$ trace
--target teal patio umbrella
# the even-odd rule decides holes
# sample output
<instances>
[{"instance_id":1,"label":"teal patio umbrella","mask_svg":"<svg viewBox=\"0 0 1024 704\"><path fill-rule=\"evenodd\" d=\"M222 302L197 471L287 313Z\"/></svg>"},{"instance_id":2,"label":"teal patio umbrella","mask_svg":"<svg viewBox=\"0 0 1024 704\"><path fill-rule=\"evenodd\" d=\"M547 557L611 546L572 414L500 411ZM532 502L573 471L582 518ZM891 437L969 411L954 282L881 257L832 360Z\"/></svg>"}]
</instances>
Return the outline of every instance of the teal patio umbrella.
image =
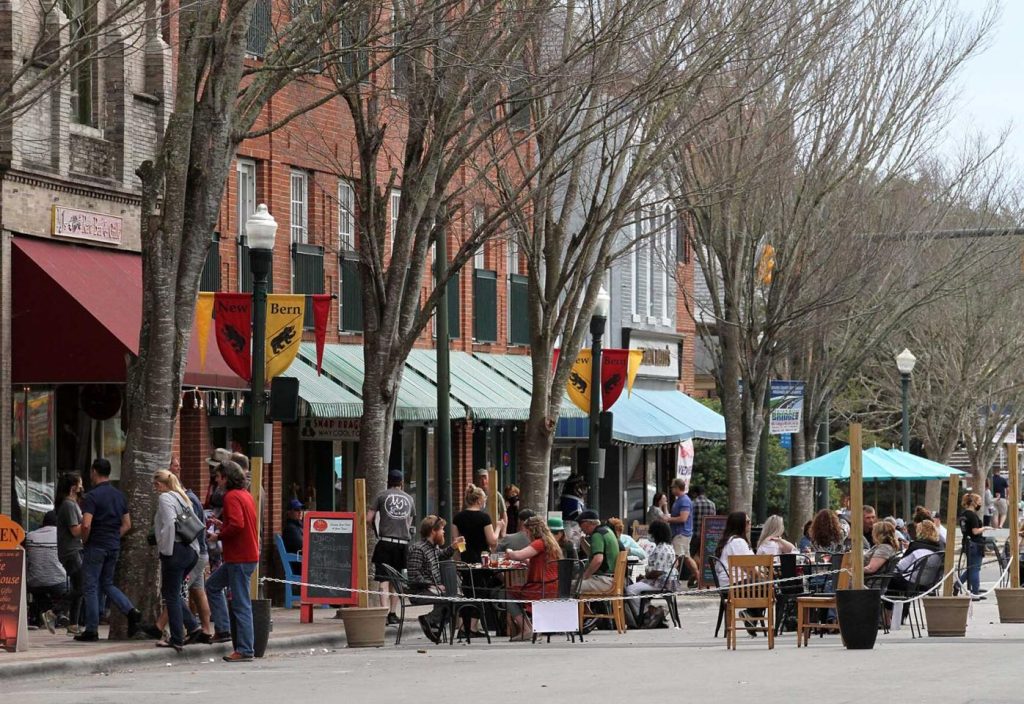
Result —
<instances>
[{"instance_id":1,"label":"teal patio umbrella","mask_svg":"<svg viewBox=\"0 0 1024 704\"><path fill-rule=\"evenodd\" d=\"M906 453L899 452L900 458L881 448L872 448L862 453L863 475L864 481L909 480L943 479L953 475L965 474L961 471ZM779 476L825 478L837 480L849 480L850 476L849 459L850 453L849 447L844 447L780 473Z\"/></svg>"},{"instance_id":2,"label":"teal patio umbrella","mask_svg":"<svg viewBox=\"0 0 1024 704\"><path fill-rule=\"evenodd\" d=\"M865 452L877 455L883 455L907 468L914 473L913 479L929 480L938 479L945 479L951 476L964 476L965 472L932 460L897 449L884 450L880 448L871 448Z\"/></svg>"}]
</instances>

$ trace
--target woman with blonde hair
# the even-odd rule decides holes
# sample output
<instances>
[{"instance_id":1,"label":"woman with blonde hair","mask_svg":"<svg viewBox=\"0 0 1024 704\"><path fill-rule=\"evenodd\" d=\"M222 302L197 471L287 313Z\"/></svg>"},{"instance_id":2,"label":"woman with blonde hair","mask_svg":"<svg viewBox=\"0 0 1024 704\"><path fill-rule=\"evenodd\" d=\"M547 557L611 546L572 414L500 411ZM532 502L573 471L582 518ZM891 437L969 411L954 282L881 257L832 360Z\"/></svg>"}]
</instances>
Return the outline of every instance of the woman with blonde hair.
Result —
<instances>
[{"instance_id":1,"label":"woman with blonde hair","mask_svg":"<svg viewBox=\"0 0 1024 704\"><path fill-rule=\"evenodd\" d=\"M545 519L538 515L525 520L524 526L531 541L529 545L521 550L513 550L505 552L508 558L516 560L528 560L527 581L522 585L508 589L508 598L524 602L538 600L544 597L557 595L558 575L558 560L562 558L562 551L556 539L548 527ZM517 601L511 601L508 606L512 621L511 641L522 641L532 638L532 628L526 616L524 604Z\"/></svg>"},{"instance_id":2,"label":"woman with blonde hair","mask_svg":"<svg viewBox=\"0 0 1024 704\"><path fill-rule=\"evenodd\" d=\"M177 537L177 517L185 513L194 515L194 510L178 478L168 470L159 470L153 474L153 486L158 493L157 510L154 520L154 532L160 558L161 582L161 594L167 610L170 639L158 641L157 646L174 648L178 653L183 650L185 639L185 620L182 593L186 576L191 572L199 557L199 546L196 538L186 544ZM194 627L195 621L189 611L188 619Z\"/></svg>"},{"instance_id":3,"label":"woman with blonde hair","mask_svg":"<svg viewBox=\"0 0 1024 704\"><path fill-rule=\"evenodd\" d=\"M872 529L872 540L874 544L864 555L864 574L869 575L879 573L897 553L899 549L899 544L894 526L890 523L882 521L875 524Z\"/></svg>"},{"instance_id":4,"label":"woman with blonde hair","mask_svg":"<svg viewBox=\"0 0 1024 704\"><path fill-rule=\"evenodd\" d=\"M784 538L785 529L783 517L777 515L770 515L763 524L756 551L758 555L775 555L792 553L796 550L795 546Z\"/></svg>"},{"instance_id":5,"label":"woman with blonde hair","mask_svg":"<svg viewBox=\"0 0 1024 704\"><path fill-rule=\"evenodd\" d=\"M495 549L497 542L497 533L492 524L491 518L483 508L486 496L482 488L469 484L464 496L464 508L453 517L453 539L461 536L465 538L466 550L461 556L463 561L471 563L479 563L482 552Z\"/></svg>"},{"instance_id":6,"label":"woman with blonde hair","mask_svg":"<svg viewBox=\"0 0 1024 704\"><path fill-rule=\"evenodd\" d=\"M979 513L982 507L982 497L976 493L966 493L960 502L963 510L960 521L963 543L962 549L966 556L967 565L966 569L960 576L960 582L965 585L977 601L985 597L976 596L980 593L980 574L985 548L985 541L984 532L992 528L983 525L982 519Z\"/></svg>"}]
</instances>

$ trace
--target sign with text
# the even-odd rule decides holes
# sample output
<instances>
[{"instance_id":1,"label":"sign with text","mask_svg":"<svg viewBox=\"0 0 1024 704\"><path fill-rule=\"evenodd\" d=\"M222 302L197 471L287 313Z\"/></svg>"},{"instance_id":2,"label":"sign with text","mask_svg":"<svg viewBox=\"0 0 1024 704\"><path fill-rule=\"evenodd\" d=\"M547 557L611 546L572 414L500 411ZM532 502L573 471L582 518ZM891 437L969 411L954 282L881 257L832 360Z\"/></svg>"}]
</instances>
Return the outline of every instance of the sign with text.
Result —
<instances>
[{"instance_id":1,"label":"sign with text","mask_svg":"<svg viewBox=\"0 0 1024 704\"><path fill-rule=\"evenodd\" d=\"M300 437L304 440L315 441L319 440L356 441L359 437L360 423L359 419L317 418L301 418Z\"/></svg>"},{"instance_id":2,"label":"sign with text","mask_svg":"<svg viewBox=\"0 0 1024 704\"><path fill-rule=\"evenodd\" d=\"M6 515L0 513L0 549L14 549L20 546L25 538L25 533L22 526Z\"/></svg>"},{"instance_id":3,"label":"sign with text","mask_svg":"<svg viewBox=\"0 0 1024 704\"><path fill-rule=\"evenodd\" d=\"M27 649L27 604L25 578L25 551L20 548L0 550L0 650L14 652Z\"/></svg>"},{"instance_id":4,"label":"sign with text","mask_svg":"<svg viewBox=\"0 0 1024 704\"><path fill-rule=\"evenodd\" d=\"M51 234L55 236L90 241L110 245L119 246L122 241L122 218L114 216L71 208L58 205L52 205Z\"/></svg>"},{"instance_id":5,"label":"sign with text","mask_svg":"<svg viewBox=\"0 0 1024 704\"><path fill-rule=\"evenodd\" d=\"M684 479L688 484L691 479L695 452L694 444L692 440L687 440L678 444L677 457L676 477Z\"/></svg>"},{"instance_id":6,"label":"sign with text","mask_svg":"<svg viewBox=\"0 0 1024 704\"><path fill-rule=\"evenodd\" d=\"M323 512L308 511L304 515L301 603L308 604L355 605L358 600L358 594L347 590L357 588L357 572L355 568L357 553L355 541L355 513Z\"/></svg>"},{"instance_id":7,"label":"sign with text","mask_svg":"<svg viewBox=\"0 0 1024 704\"><path fill-rule=\"evenodd\" d=\"M801 427L804 398L804 382L796 381L782 381L772 380L770 390L770 411L769 434L780 435L799 432Z\"/></svg>"},{"instance_id":8,"label":"sign with text","mask_svg":"<svg viewBox=\"0 0 1024 704\"><path fill-rule=\"evenodd\" d=\"M679 361L680 341L643 335L638 331L633 331L629 339L630 349L642 351L642 356L638 371L640 376L670 379L680 379L680 365Z\"/></svg>"},{"instance_id":9,"label":"sign with text","mask_svg":"<svg viewBox=\"0 0 1024 704\"><path fill-rule=\"evenodd\" d=\"M724 532L727 516L723 515L704 516L700 530L700 561L699 586L702 588L714 586L714 576L712 567L708 563L707 557L716 555L718 545Z\"/></svg>"}]
</instances>

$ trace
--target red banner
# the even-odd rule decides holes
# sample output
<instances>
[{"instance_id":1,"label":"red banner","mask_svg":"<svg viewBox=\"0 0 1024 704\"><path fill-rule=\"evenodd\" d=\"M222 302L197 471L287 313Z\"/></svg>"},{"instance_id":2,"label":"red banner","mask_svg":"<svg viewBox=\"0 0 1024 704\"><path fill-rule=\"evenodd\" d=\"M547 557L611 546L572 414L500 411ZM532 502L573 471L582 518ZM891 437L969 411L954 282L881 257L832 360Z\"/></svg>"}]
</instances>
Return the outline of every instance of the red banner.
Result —
<instances>
[{"instance_id":1,"label":"red banner","mask_svg":"<svg viewBox=\"0 0 1024 704\"><path fill-rule=\"evenodd\" d=\"M247 381L251 381L252 362L251 355L252 293L216 293L214 310L215 330L218 347L225 362L238 376Z\"/></svg>"},{"instance_id":2,"label":"red banner","mask_svg":"<svg viewBox=\"0 0 1024 704\"><path fill-rule=\"evenodd\" d=\"M602 398L602 409L607 412L618 399L625 386L628 374L629 349L604 349L602 353L601 384Z\"/></svg>"},{"instance_id":3,"label":"red banner","mask_svg":"<svg viewBox=\"0 0 1024 704\"><path fill-rule=\"evenodd\" d=\"M323 353L325 345L327 328L331 306L332 298L330 294L318 294L311 296L314 315L314 326L316 349L316 367L318 375L321 373Z\"/></svg>"}]
</instances>

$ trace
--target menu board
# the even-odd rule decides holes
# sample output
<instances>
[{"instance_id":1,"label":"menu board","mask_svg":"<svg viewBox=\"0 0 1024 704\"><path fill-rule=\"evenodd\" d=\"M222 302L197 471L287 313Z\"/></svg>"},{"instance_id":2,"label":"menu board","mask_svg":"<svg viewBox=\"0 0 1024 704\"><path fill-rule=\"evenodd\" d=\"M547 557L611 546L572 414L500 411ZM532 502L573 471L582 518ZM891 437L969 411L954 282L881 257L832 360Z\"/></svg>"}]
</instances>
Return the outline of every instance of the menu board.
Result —
<instances>
[{"instance_id":1,"label":"menu board","mask_svg":"<svg viewBox=\"0 0 1024 704\"><path fill-rule=\"evenodd\" d=\"M699 587L714 587L714 577L711 567L706 564L706 556L716 554L718 545L724 532L727 516L723 515L703 516L700 532L701 545Z\"/></svg>"},{"instance_id":2,"label":"menu board","mask_svg":"<svg viewBox=\"0 0 1024 704\"><path fill-rule=\"evenodd\" d=\"M26 600L25 578L24 580L25 554L21 548L0 550L0 651L16 652L27 648Z\"/></svg>"},{"instance_id":3,"label":"menu board","mask_svg":"<svg viewBox=\"0 0 1024 704\"><path fill-rule=\"evenodd\" d=\"M349 589L355 589L357 585L355 535L356 513L318 512L311 511L304 514L304 522L301 603L308 604L352 605L358 602L358 595Z\"/></svg>"}]
</instances>

